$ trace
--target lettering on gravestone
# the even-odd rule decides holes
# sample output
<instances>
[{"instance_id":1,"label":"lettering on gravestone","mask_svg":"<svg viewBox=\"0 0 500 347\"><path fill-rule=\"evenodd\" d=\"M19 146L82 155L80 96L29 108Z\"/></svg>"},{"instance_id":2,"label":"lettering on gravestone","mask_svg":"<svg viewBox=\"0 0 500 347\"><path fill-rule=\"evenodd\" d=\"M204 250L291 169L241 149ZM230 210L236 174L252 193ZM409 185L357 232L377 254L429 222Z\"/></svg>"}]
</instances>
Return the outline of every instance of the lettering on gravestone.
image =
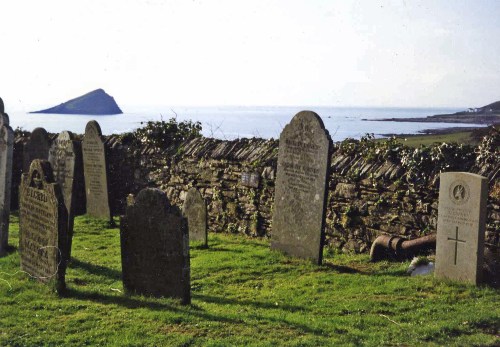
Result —
<instances>
[{"instance_id":1,"label":"lettering on gravestone","mask_svg":"<svg viewBox=\"0 0 500 347\"><path fill-rule=\"evenodd\" d=\"M68 258L67 215L60 186L55 182L49 161L39 160L34 160L31 165L29 173L23 174L20 189L19 234L19 250L21 258L21 269L42 282L53 284L58 291L64 290L65 286L66 259Z\"/></svg>"},{"instance_id":2,"label":"lettering on gravestone","mask_svg":"<svg viewBox=\"0 0 500 347\"><path fill-rule=\"evenodd\" d=\"M93 217L111 220L111 214L109 200L107 169L105 146L102 137L102 133L99 124L95 121L91 121L86 124L84 140L82 142L83 161L86 193L87 205L87 213Z\"/></svg>"},{"instance_id":3,"label":"lettering on gravestone","mask_svg":"<svg viewBox=\"0 0 500 347\"><path fill-rule=\"evenodd\" d=\"M486 219L486 206L488 189L486 178L475 174L460 172L450 172L440 174L440 181L436 251L436 260L435 273L436 277L445 278L477 284L481 282L484 245L484 239Z\"/></svg>"},{"instance_id":4,"label":"lettering on gravestone","mask_svg":"<svg viewBox=\"0 0 500 347\"><path fill-rule=\"evenodd\" d=\"M206 203L199 191L195 188L190 188L187 193L183 206L182 211L183 216L187 218L189 231L189 241L201 241L206 247L207 243L207 210Z\"/></svg>"},{"instance_id":5,"label":"lettering on gravestone","mask_svg":"<svg viewBox=\"0 0 500 347\"><path fill-rule=\"evenodd\" d=\"M280 136L273 220L272 223L271 248L283 251L289 255L312 260L321 265L322 260L322 250L323 246L327 180L331 148L331 139L321 119L316 113L309 111L303 111L295 115L291 122L284 128Z\"/></svg>"},{"instance_id":6,"label":"lettering on gravestone","mask_svg":"<svg viewBox=\"0 0 500 347\"><path fill-rule=\"evenodd\" d=\"M176 207L171 206L165 193L159 189L145 188L137 196L134 204L127 206L126 215L121 217L120 230L123 284L126 292L151 296L180 298L184 304L190 303L190 270L188 226L186 220Z\"/></svg>"},{"instance_id":7,"label":"lettering on gravestone","mask_svg":"<svg viewBox=\"0 0 500 347\"><path fill-rule=\"evenodd\" d=\"M3 102L0 97L0 102L2 106L0 110L0 257L6 254L8 247L9 225L11 190L12 176L13 154L14 133L12 129L9 125L9 119L8 115L3 113Z\"/></svg>"},{"instance_id":8,"label":"lettering on gravestone","mask_svg":"<svg viewBox=\"0 0 500 347\"><path fill-rule=\"evenodd\" d=\"M35 159L40 159L47 160L49 154L50 144L49 137L47 131L43 128L35 128L32 132L29 139L24 146L23 153L23 172L25 173L29 172L31 163Z\"/></svg>"}]
</instances>

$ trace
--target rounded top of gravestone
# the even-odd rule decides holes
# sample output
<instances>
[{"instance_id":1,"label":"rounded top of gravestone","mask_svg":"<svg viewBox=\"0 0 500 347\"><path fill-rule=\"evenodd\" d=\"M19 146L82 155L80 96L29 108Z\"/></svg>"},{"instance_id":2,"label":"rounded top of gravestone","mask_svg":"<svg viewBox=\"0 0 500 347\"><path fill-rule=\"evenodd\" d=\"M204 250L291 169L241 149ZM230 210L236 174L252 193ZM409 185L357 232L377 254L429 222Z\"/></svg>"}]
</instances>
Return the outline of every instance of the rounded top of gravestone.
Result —
<instances>
[{"instance_id":1,"label":"rounded top of gravestone","mask_svg":"<svg viewBox=\"0 0 500 347\"><path fill-rule=\"evenodd\" d=\"M2 99L0 97L0 113L4 113L4 104Z\"/></svg>"},{"instance_id":2,"label":"rounded top of gravestone","mask_svg":"<svg viewBox=\"0 0 500 347\"><path fill-rule=\"evenodd\" d=\"M312 124L310 125L314 125L326 131L327 135L329 133L328 132L325 127L321 117L316 113L312 111L304 110L305 111L301 111L294 116L291 121L290 124L292 124L300 122L307 122Z\"/></svg>"},{"instance_id":3,"label":"rounded top of gravestone","mask_svg":"<svg viewBox=\"0 0 500 347\"><path fill-rule=\"evenodd\" d=\"M74 134L70 131L64 130L58 135L57 140L64 141L70 141L74 140Z\"/></svg>"},{"instance_id":4,"label":"rounded top of gravestone","mask_svg":"<svg viewBox=\"0 0 500 347\"><path fill-rule=\"evenodd\" d=\"M160 206L164 206L169 209L170 203L166 195L162 190L155 188L145 188L139 192L136 198L133 206L137 207L138 206L142 206L146 212L148 206L155 207Z\"/></svg>"},{"instance_id":5,"label":"rounded top of gravestone","mask_svg":"<svg viewBox=\"0 0 500 347\"><path fill-rule=\"evenodd\" d=\"M36 127L32 132L30 138L31 139L38 138L36 139L43 138L48 140L48 135L47 131L44 128L40 127Z\"/></svg>"},{"instance_id":6,"label":"rounded top of gravestone","mask_svg":"<svg viewBox=\"0 0 500 347\"><path fill-rule=\"evenodd\" d=\"M183 213L185 213L187 209L189 209L191 206L196 205L204 204L204 201L202 196L198 189L192 187L188 190L182 209Z\"/></svg>"},{"instance_id":7,"label":"rounded top of gravestone","mask_svg":"<svg viewBox=\"0 0 500 347\"><path fill-rule=\"evenodd\" d=\"M102 133L101 128L98 122L94 120L92 120L88 122L85 129L85 135L93 135L102 136Z\"/></svg>"}]
</instances>

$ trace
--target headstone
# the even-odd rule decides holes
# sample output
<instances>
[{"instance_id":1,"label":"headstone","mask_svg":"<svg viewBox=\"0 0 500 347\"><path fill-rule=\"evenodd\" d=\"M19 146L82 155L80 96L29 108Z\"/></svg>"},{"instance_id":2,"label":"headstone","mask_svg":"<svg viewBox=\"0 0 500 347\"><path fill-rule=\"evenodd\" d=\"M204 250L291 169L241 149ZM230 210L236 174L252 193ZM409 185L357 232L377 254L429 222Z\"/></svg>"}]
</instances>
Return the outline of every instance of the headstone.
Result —
<instances>
[{"instance_id":1,"label":"headstone","mask_svg":"<svg viewBox=\"0 0 500 347\"><path fill-rule=\"evenodd\" d=\"M0 97L0 169L0 256L4 256L6 254L8 246L9 225L10 207L12 170L13 160L13 152L14 134L12 129L9 125L9 120L8 115L3 113L3 102Z\"/></svg>"},{"instance_id":2,"label":"headstone","mask_svg":"<svg viewBox=\"0 0 500 347\"><path fill-rule=\"evenodd\" d=\"M94 217L111 220L111 214L109 200L107 171L105 147L102 137L102 133L99 124L95 121L91 121L86 124L85 135L82 144L83 160L87 206L87 214Z\"/></svg>"},{"instance_id":3,"label":"headstone","mask_svg":"<svg viewBox=\"0 0 500 347\"><path fill-rule=\"evenodd\" d=\"M324 234L325 212L327 192L327 175L329 166L331 143L331 139L321 119L316 113L309 111L302 111L297 114L283 130L280 136L275 194L274 211L272 223L271 248L283 251L289 255L301 258L310 259L319 264L322 262L322 253Z\"/></svg>"},{"instance_id":4,"label":"headstone","mask_svg":"<svg viewBox=\"0 0 500 347\"><path fill-rule=\"evenodd\" d=\"M54 179L50 163L44 160L34 160L28 173L23 174L20 188L19 243L19 249L21 261L21 269L40 281L53 284L58 291L64 290L65 286L64 278L68 256L67 213L64 205L62 193L59 186Z\"/></svg>"},{"instance_id":5,"label":"headstone","mask_svg":"<svg viewBox=\"0 0 500 347\"><path fill-rule=\"evenodd\" d=\"M449 172L440 174L440 181L436 249L435 276L475 284L481 283L482 273L486 219L486 209L488 190L487 179L479 175L462 172Z\"/></svg>"},{"instance_id":6,"label":"headstone","mask_svg":"<svg viewBox=\"0 0 500 347\"><path fill-rule=\"evenodd\" d=\"M80 171L82 162L81 153L77 149L77 145L73 134L69 131L62 131L53 142L50 148L48 161L50 162L55 180L59 185L62 191L65 205L68 213L68 219L69 251L71 254L71 243L73 232L73 228L77 198L77 188L83 186L83 178L77 170L80 165Z\"/></svg>"},{"instance_id":7,"label":"headstone","mask_svg":"<svg viewBox=\"0 0 500 347\"><path fill-rule=\"evenodd\" d=\"M241 176L240 183L243 186L249 187L258 188L259 186L260 177L258 173L252 172L242 172Z\"/></svg>"},{"instance_id":8,"label":"headstone","mask_svg":"<svg viewBox=\"0 0 500 347\"><path fill-rule=\"evenodd\" d=\"M47 131L43 128L35 128L32 132L29 139L24 146L23 157L24 155L23 166L23 173L28 173L30 169L31 162L35 159L40 159L47 160L49 154L50 144L49 137Z\"/></svg>"},{"instance_id":9,"label":"headstone","mask_svg":"<svg viewBox=\"0 0 500 347\"><path fill-rule=\"evenodd\" d=\"M183 216L187 218L189 233L189 241L201 241L206 247L207 243L207 210L206 203L199 191L195 188L190 188L187 193L182 210Z\"/></svg>"},{"instance_id":10,"label":"headstone","mask_svg":"<svg viewBox=\"0 0 500 347\"><path fill-rule=\"evenodd\" d=\"M126 215L121 218L120 228L123 284L126 292L159 297L161 296L179 298L186 304L190 302L190 275L189 240L187 222L181 215L177 208L171 206L164 192L158 189L147 188L138 193L134 204L126 207Z\"/></svg>"}]
</instances>

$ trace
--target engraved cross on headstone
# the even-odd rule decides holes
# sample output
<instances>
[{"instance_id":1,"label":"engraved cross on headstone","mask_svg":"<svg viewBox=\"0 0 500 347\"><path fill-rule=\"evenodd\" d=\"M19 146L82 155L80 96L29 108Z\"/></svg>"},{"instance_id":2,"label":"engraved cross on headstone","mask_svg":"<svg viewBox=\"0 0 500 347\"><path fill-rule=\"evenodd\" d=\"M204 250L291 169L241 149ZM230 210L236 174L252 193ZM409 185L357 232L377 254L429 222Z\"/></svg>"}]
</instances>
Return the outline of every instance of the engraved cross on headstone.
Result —
<instances>
[{"instance_id":1,"label":"engraved cross on headstone","mask_svg":"<svg viewBox=\"0 0 500 347\"><path fill-rule=\"evenodd\" d=\"M458 239L458 225L456 228L456 237L454 238L447 237L449 238L446 238L450 241L455 241L455 250L454 261L454 265L458 264L457 263L457 258L458 244L459 242L463 243L467 243L465 242L467 241Z\"/></svg>"}]
</instances>

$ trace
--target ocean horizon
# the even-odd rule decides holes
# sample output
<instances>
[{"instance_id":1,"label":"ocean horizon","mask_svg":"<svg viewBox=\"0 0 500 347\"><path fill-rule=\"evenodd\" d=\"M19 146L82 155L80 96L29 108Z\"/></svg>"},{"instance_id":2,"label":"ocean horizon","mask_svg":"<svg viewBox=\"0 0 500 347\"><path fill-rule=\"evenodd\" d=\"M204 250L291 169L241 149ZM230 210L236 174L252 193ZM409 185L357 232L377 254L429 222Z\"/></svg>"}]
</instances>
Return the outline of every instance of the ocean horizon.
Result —
<instances>
[{"instance_id":1,"label":"ocean horizon","mask_svg":"<svg viewBox=\"0 0 500 347\"><path fill-rule=\"evenodd\" d=\"M340 141L346 138L353 138L358 139L368 133L381 137L385 134L415 134L430 129L440 129L454 127L480 127L485 126L480 124L434 123L397 122L381 121L380 122L364 121L385 118L403 118L425 117L437 114L452 113L464 110L464 108L427 108L379 107L339 107L317 106L220 106L200 107L178 106L167 106L163 107L135 107L132 111L121 114L100 116L90 115L32 114L23 111L12 111L6 110L9 115L11 127L31 131L37 127L44 127L48 132L57 133L66 130L83 135L86 123L90 120L97 120L100 125L104 135L117 134L128 132L138 128L147 121L167 120L174 117L179 121L199 121L202 125L202 134L207 137L229 140L240 138L254 138L277 139L285 125L289 123L295 114L303 110L315 111L322 119L333 140Z\"/></svg>"}]
</instances>

